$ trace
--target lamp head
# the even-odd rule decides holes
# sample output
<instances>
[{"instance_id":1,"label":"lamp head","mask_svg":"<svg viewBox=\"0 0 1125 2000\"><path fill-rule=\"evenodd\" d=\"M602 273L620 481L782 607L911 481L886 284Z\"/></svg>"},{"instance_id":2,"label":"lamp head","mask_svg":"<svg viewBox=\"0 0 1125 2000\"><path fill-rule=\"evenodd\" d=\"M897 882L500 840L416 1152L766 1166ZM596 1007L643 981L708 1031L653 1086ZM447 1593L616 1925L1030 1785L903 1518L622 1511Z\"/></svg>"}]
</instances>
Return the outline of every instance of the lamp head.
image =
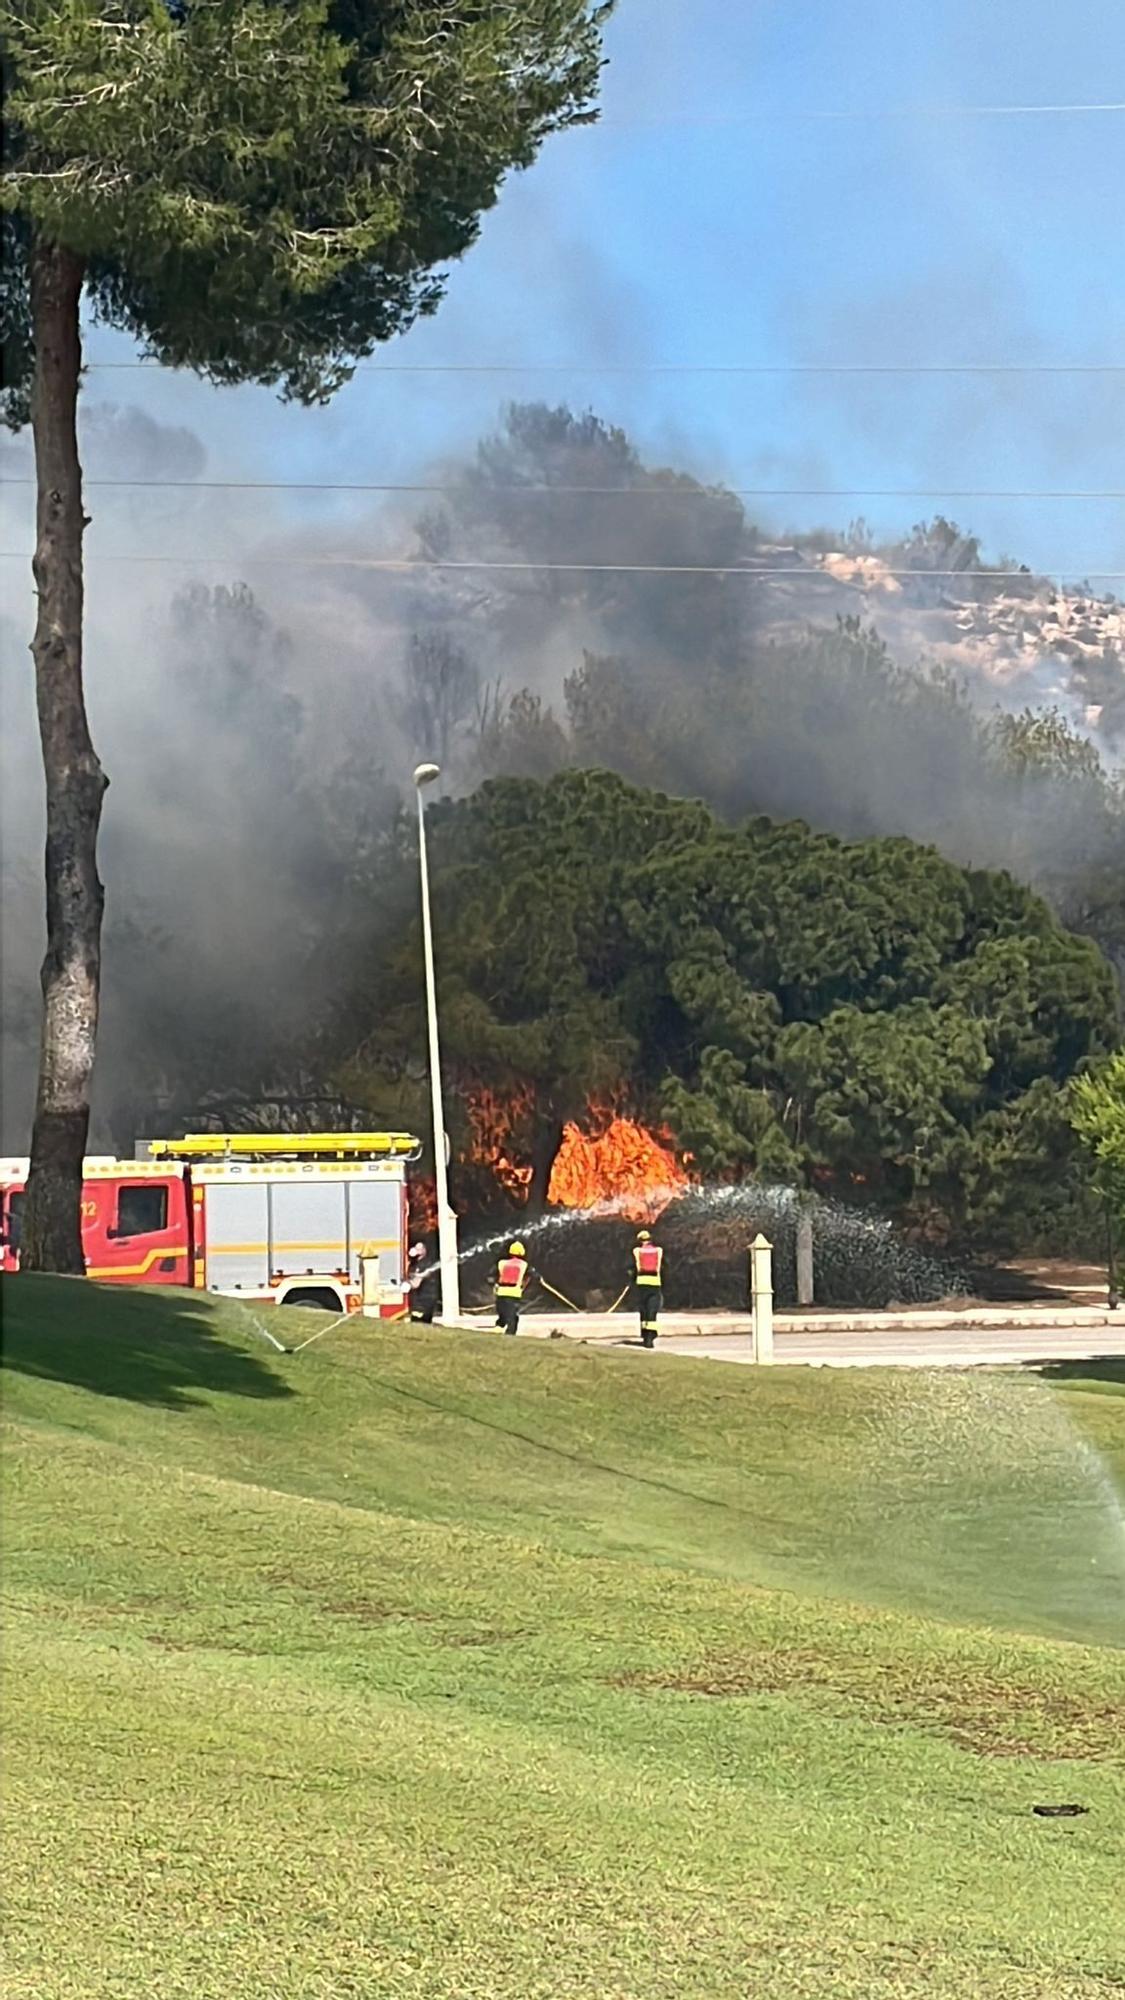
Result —
<instances>
[{"instance_id":1,"label":"lamp head","mask_svg":"<svg viewBox=\"0 0 1125 2000\"><path fill-rule=\"evenodd\" d=\"M436 763L429 762L418 764L413 773L413 781L419 789L435 781L440 775L440 768Z\"/></svg>"}]
</instances>

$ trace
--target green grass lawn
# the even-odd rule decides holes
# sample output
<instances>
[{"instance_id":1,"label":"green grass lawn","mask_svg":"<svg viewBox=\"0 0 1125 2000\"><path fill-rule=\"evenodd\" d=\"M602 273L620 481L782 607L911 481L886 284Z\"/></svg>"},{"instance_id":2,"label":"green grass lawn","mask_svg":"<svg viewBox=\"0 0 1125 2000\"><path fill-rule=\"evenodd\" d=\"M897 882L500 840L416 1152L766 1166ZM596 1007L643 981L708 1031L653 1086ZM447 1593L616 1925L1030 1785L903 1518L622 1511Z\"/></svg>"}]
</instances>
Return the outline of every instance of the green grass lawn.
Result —
<instances>
[{"instance_id":1,"label":"green grass lawn","mask_svg":"<svg viewBox=\"0 0 1125 2000\"><path fill-rule=\"evenodd\" d=\"M348 1325L296 1358L273 1353L238 1307L26 1277L6 1284L5 1307L5 1994L24 2000L672 2000L891 2000L1106 2000L1125 1991L1123 1723L1125 1382L1111 1363L1090 1374L755 1370L629 1352ZM1040 1820L1035 1802L1084 1803L1083 1818Z\"/></svg>"}]
</instances>

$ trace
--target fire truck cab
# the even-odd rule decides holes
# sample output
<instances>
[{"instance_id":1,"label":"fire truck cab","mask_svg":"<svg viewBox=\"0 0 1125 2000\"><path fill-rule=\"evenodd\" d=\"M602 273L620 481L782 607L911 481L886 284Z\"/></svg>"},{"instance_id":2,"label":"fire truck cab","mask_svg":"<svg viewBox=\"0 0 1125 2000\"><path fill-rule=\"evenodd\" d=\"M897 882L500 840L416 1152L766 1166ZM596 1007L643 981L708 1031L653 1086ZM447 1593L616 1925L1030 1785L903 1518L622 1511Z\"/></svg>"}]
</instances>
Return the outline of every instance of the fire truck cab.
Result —
<instances>
[{"instance_id":1,"label":"fire truck cab","mask_svg":"<svg viewBox=\"0 0 1125 2000\"><path fill-rule=\"evenodd\" d=\"M147 1141L146 1156L132 1161L88 1157L84 1167L81 1230L88 1277L109 1282L184 1286L265 1303L319 1306L341 1311L358 1309L362 1295L361 1261L377 1261L376 1293L381 1317L401 1317L407 1306L406 1266L407 1224L406 1167L421 1149L410 1134L282 1134L188 1135L180 1140ZM17 1271L27 1160L0 1160L0 1270Z\"/></svg>"}]
</instances>

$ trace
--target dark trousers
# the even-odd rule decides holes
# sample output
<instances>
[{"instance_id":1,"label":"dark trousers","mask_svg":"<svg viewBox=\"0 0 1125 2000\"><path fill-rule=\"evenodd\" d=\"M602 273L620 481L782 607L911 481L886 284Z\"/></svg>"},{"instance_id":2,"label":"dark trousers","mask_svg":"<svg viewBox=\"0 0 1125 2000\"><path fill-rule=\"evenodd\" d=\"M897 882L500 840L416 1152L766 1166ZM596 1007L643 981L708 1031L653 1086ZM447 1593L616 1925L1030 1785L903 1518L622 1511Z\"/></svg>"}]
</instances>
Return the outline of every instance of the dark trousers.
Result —
<instances>
[{"instance_id":1,"label":"dark trousers","mask_svg":"<svg viewBox=\"0 0 1125 2000\"><path fill-rule=\"evenodd\" d=\"M412 1290L410 1306L410 1316L413 1321L429 1325L433 1323L438 1302L437 1286L433 1279L427 1276Z\"/></svg>"},{"instance_id":2,"label":"dark trousers","mask_svg":"<svg viewBox=\"0 0 1125 2000\"><path fill-rule=\"evenodd\" d=\"M513 1336L517 1335L522 1301L514 1296L498 1296L496 1300L497 1324L505 1335Z\"/></svg>"},{"instance_id":3,"label":"dark trousers","mask_svg":"<svg viewBox=\"0 0 1125 2000\"><path fill-rule=\"evenodd\" d=\"M662 1288L658 1286L634 1285L634 1304L639 1316L642 1341L645 1347L655 1346L658 1328L657 1323L663 1303Z\"/></svg>"}]
</instances>

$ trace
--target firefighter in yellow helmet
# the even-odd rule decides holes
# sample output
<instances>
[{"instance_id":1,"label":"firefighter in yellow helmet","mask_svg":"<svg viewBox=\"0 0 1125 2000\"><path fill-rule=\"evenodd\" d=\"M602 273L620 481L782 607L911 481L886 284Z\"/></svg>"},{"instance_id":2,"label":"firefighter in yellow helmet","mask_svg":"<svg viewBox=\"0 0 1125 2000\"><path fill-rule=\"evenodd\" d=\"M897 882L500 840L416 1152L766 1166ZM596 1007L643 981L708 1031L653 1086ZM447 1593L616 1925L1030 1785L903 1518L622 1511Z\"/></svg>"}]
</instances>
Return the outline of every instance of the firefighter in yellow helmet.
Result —
<instances>
[{"instance_id":1,"label":"firefighter in yellow helmet","mask_svg":"<svg viewBox=\"0 0 1125 2000\"><path fill-rule=\"evenodd\" d=\"M632 1253L631 1281L634 1306L639 1315L642 1342L645 1348L654 1348L657 1339L658 1318L663 1302L663 1248L653 1240L650 1230L640 1229Z\"/></svg>"},{"instance_id":2,"label":"firefighter in yellow helmet","mask_svg":"<svg viewBox=\"0 0 1125 2000\"><path fill-rule=\"evenodd\" d=\"M508 1253L498 1261L494 1290L496 1309L496 1323L506 1335L514 1337L518 1333L520 1310L528 1282L533 1274L522 1242L517 1240L510 1245Z\"/></svg>"}]
</instances>

